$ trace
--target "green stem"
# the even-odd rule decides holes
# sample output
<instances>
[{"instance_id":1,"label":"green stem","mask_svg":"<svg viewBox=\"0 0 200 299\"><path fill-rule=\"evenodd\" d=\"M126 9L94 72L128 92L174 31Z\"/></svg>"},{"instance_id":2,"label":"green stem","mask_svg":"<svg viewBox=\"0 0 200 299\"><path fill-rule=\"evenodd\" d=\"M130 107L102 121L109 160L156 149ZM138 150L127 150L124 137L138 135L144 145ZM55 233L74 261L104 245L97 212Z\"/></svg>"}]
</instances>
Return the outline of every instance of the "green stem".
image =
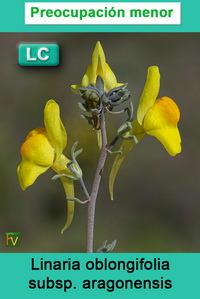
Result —
<instances>
[{"instance_id":1,"label":"green stem","mask_svg":"<svg viewBox=\"0 0 200 299\"><path fill-rule=\"evenodd\" d=\"M101 179L101 175L103 170L107 155L108 151L107 150L107 136L106 132L105 121L104 110L103 110L100 117L100 126L102 137L102 147L99 158L93 183L90 197L90 201L88 203L88 219L87 240L87 252L92 254L93 250L94 228L94 226L96 201L100 185Z\"/></svg>"}]
</instances>

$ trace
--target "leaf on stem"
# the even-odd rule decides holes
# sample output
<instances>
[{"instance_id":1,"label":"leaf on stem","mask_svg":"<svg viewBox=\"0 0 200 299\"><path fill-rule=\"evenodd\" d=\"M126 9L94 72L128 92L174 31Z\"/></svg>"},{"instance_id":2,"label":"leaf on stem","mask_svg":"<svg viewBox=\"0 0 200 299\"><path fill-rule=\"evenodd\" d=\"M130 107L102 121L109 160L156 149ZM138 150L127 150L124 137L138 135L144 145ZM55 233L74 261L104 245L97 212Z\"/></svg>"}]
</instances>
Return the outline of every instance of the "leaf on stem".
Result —
<instances>
[{"instance_id":1,"label":"leaf on stem","mask_svg":"<svg viewBox=\"0 0 200 299\"><path fill-rule=\"evenodd\" d=\"M141 127L137 121L136 119L135 121L131 122L132 124L132 128L129 132L125 134L125 136L127 139L122 142L120 149L119 149L122 153L121 155L117 155L114 161L111 171L109 179L109 191L111 200L115 199L114 198L113 190L116 177L120 167L122 163L131 149L136 145L138 141L142 139L145 135L146 133L142 127ZM130 136L134 136L136 138L134 138ZM131 139L128 138L131 137Z\"/></svg>"},{"instance_id":2,"label":"leaf on stem","mask_svg":"<svg viewBox=\"0 0 200 299\"><path fill-rule=\"evenodd\" d=\"M70 201L67 201L67 219L65 224L61 231L61 234L65 233L64 232L70 225L71 224L74 217L74 213L75 203L76 202L68 200ZM74 197L74 185L73 181L65 178L61 178L61 180L63 184L65 191L65 195L66 193L67 197Z\"/></svg>"}]
</instances>

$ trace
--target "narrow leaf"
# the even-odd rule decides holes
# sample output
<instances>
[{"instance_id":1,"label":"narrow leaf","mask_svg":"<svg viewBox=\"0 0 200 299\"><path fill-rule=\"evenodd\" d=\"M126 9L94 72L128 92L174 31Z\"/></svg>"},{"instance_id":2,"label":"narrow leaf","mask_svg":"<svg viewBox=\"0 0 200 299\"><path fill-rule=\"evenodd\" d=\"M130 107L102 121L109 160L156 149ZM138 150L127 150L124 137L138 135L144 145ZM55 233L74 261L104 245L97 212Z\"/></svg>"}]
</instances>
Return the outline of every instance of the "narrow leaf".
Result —
<instances>
[{"instance_id":1,"label":"narrow leaf","mask_svg":"<svg viewBox=\"0 0 200 299\"><path fill-rule=\"evenodd\" d=\"M123 153L121 155L117 155L114 161L111 171L109 179L109 189L111 200L115 199L114 198L113 190L116 177L120 167L122 163L132 148L136 145L138 141L139 141L144 137L146 133L143 128L144 127L140 126L137 120L133 121L131 123L133 127L131 131L125 134L126 137L133 135L137 138L131 138L131 140L124 140L121 145L121 146L119 150Z\"/></svg>"},{"instance_id":2,"label":"narrow leaf","mask_svg":"<svg viewBox=\"0 0 200 299\"><path fill-rule=\"evenodd\" d=\"M67 205L67 217L66 222L64 226L61 231L61 234L65 233L64 232L70 225L71 224L74 217L74 213L75 203L76 202L68 200L70 201L66 201ZM61 178L61 180L63 184L66 196L69 197L74 197L74 182L71 180L65 178Z\"/></svg>"},{"instance_id":3,"label":"narrow leaf","mask_svg":"<svg viewBox=\"0 0 200 299\"><path fill-rule=\"evenodd\" d=\"M123 141L121 146L120 149L120 150L122 153L121 155L117 155L114 161L111 171L109 179L109 189L111 200L115 199L114 198L114 192L113 190L116 177L120 167L125 158L129 152L134 146L135 144L133 140L128 140Z\"/></svg>"}]
</instances>

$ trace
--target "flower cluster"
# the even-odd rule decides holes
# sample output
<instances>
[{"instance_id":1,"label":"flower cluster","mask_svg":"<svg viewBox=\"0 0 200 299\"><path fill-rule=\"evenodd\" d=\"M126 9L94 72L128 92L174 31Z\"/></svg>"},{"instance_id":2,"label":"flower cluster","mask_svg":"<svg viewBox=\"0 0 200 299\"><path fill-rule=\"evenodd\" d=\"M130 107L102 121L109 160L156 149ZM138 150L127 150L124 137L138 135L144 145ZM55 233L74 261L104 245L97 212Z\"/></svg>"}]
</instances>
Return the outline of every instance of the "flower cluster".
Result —
<instances>
[{"instance_id":1,"label":"flower cluster","mask_svg":"<svg viewBox=\"0 0 200 299\"><path fill-rule=\"evenodd\" d=\"M157 66L151 66L148 70L146 81L139 103L136 120L131 116L129 120L129 130L123 133L123 141L120 148L120 155L116 156L110 175L109 186L111 197L113 200L113 187L116 176L120 166L126 156L133 147L147 134L154 137L159 140L170 155L173 156L181 152L181 139L177 125L180 117L180 113L178 107L173 100L167 97L162 97L157 99L160 87L160 74ZM44 121L45 127L40 127L35 129L30 132L21 148L22 161L18 167L18 174L20 185L23 190L34 183L38 176L45 172L51 167L57 174L61 174L60 178L64 187L66 198L74 198L74 187L72 178L73 176L69 168L70 160L62 153L67 144L67 136L66 131L60 117L60 110L58 104L53 100L49 100L46 104L44 111ZM79 94L85 102L79 104L83 110L90 113L92 116L85 116L95 129L98 129L98 117L101 113L103 109L111 111L120 104L130 99L130 94L127 88L127 84L118 83L115 75L109 66L106 61L104 51L99 41L95 47L92 57L92 61L82 79L81 84L71 86L73 92ZM72 221L74 212L74 200L68 200L68 218L62 232L69 226Z\"/></svg>"}]
</instances>

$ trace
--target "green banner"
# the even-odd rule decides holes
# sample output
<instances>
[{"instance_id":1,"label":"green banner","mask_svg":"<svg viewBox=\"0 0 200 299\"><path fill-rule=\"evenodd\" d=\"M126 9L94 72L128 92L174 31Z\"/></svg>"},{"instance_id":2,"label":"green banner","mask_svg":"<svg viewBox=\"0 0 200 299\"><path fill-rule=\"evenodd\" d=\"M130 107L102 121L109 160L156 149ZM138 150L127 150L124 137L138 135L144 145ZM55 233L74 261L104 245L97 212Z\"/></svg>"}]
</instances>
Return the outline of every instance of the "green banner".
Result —
<instances>
[{"instance_id":1,"label":"green banner","mask_svg":"<svg viewBox=\"0 0 200 299\"><path fill-rule=\"evenodd\" d=\"M134 5L135 2L140 3L164 3L162 4L171 3L181 3L181 25L144 25L127 25L129 24L122 25L117 24L117 19L116 21L116 25L101 25L101 12L98 13L100 14L99 21L94 25L58 25L25 25L25 3L34 2L35 6L41 2L44 3L46 2L51 3L51 2L58 3L55 1L46 1L48 0L38 1L11 0L1 4L1 10L2 12L0 22L0 31L3 32L200 32L199 13L198 13L200 4L197 0L193 0L189 1L188 0L176 1L130 1L114 1L114 3L118 3L125 4L129 3ZM97 7L100 2L102 2L108 5L112 1L72 1L65 1L61 0L59 3L78 2L83 3L95 2ZM48 10L48 16L51 17L52 12ZM145 17L148 17L148 10L145 14ZM115 7L113 12L112 10L111 15L115 13ZM92 16L93 20L95 16ZM96 20L99 17L96 16Z\"/></svg>"},{"instance_id":2,"label":"green banner","mask_svg":"<svg viewBox=\"0 0 200 299\"><path fill-rule=\"evenodd\" d=\"M1 294L10 298L14 296L33 298L54 298L59 295L59 298L87 298L91 296L97 298L114 298L118 297L135 298L151 298L149 299L170 298L175 299L180 298L185 299L191 297L197 298L200 296L199 281L200 254L113 254L109 255L101 254L95 254L91 255L85 254L44 254L40 253L34 254L29 253L25 254L1 254L0 257L2 278L1 281Z\"/></svg>"}]
</instances>

